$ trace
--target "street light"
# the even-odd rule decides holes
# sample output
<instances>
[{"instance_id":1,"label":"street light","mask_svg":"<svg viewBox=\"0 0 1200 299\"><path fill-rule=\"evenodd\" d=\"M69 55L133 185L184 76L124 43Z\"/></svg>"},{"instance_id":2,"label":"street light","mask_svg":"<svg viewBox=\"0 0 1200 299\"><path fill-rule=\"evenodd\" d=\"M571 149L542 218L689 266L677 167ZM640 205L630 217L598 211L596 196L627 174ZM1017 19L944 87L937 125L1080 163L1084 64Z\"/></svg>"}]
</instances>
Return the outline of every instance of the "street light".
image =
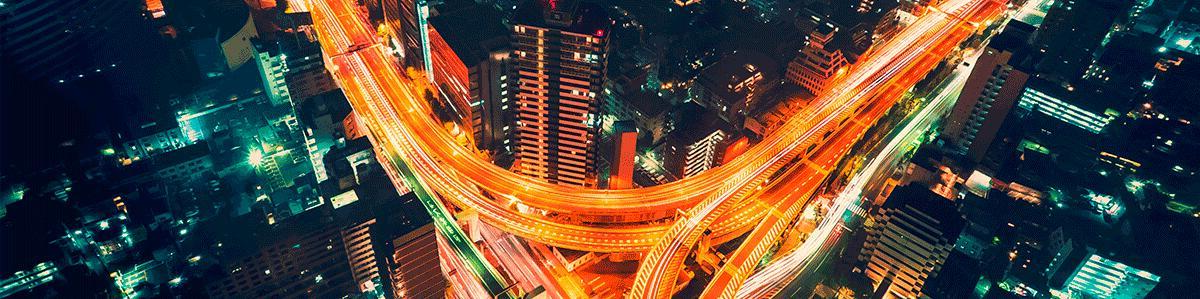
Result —
<instances>
[{"instance_id":1,"label":"street light","mask_svg":"<svg viewBox=\"0 0 1200 299\"><path fill-rule=\"evenodd\" d=\"M248 161L252 166L257 166L261 164L264 158L264 156L261 150L253 149L255 150L251 150L249 154Z\"/></svg>"}]
</instances>

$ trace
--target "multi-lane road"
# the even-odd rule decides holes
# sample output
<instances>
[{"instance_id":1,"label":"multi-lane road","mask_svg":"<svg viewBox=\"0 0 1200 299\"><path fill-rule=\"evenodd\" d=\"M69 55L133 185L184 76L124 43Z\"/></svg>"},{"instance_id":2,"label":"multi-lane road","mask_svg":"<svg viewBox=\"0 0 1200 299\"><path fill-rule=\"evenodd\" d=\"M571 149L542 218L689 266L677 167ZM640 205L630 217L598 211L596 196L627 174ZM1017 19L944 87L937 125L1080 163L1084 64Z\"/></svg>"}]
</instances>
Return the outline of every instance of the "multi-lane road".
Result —
<instances>
[{"instance_id":1,"label":"multi-lane road","mask_svg":"<svg viewBox=\"0 0 1200 299\"><path fill-rule=\"evenodd\" d=\"M841 140L829 140L828 136L839 131L855 131L859 123L873 124L887 109L869 109L873 107L888 107L899 97L975 31L975 23L998 15L1003 9L1002 4L989 0L947 1L920 18L890 41L865 55L869 58L852 68L849 78L835 83L828 93L819 96L812 109L819 109L816 113L808 114L811 110L804 111L780 130L786 131L800 129L790 127L798 118L811 125L804 135L778 151L774 158L787 162L798 149L806 149L800 155L805 158L803 165L817 165L816 169L827 169L846 152L833 150L839 154L823 159L811 151L816 148L844 148L856 141L862 132ZM659 243L648 252L637 274L631 294L633 298L666 298L674 292L676 279L690 250L707 230L709 225L732 205L741 202L741 193L711 197L688 212L684 218L676 222ZM797 198L771 211L779 211L765 217L744 243L715 275L712 288L704 293L709 296L731 298L757 262L774 243L783 229L801 209ZM783 187L813 191L817 186L812 184L814 178L822 178L828 173L811 171ZM770 147L775 145L767 143L758 145ZM846 119L856 120L847 124Z\"/></svg>"},{"instance_id":2,"label":"multi-lane road","mask_svg":"<svg viewBox=\"0 0 1200 299\"><path fill-rule=\"evenodd\" d=\"M747 265L775 241L782 226L791 220L804 204L802 193L813 191L849 146L908 88L975 28L970 24L997 14L1002 6L992 0L952 0L920 18L895 38L874 50L809 107L785 123L781 129L726 165L683 180L651 187L620 190L604 190L555 185L520 175L491 164L457 142L441 125L429 100L436 97L419 73L402 73L396 61L380 44L369 24L348 0L328 0L315 3L312 14L330 70L381 153L393 178L414 189L431 213L450 246L492 295L505 293L508 283L492 268L454 222L451 212L456 209L471 210L491 225L520 237L554 246L594 252L647 252L635 281L632 297L670 297L685 256L703 235L728 235L754 228L746 248L735 251L736 263L723 266L719 282L734 290L748 274ZM754 196L776 194L789 199L785 205L764 211ZM786 169L787 173L769 183L771 177ZM760 192L765 186L785 193Z\"/></svg>"}]
</instances>

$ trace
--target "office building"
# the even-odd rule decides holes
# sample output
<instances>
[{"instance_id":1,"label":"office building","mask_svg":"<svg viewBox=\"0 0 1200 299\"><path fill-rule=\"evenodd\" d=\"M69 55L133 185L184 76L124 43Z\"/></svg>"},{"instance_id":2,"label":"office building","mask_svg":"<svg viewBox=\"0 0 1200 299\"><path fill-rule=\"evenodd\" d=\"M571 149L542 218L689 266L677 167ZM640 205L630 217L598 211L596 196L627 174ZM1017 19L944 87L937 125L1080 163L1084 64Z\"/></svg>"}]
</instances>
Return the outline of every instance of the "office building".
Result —
<instances>
[{"instance_id":1,"label":"office building","mask_svg":"<svg viewBox=\"0 0 1200 299\"><path fill-rule=\"evenodd\" d=\"M1161 58L1158 50L1163 43L1162 39L1152 35L1141 33L1133 33L1131 34L1121 34L1112 36L1106 46L1098 51L1096 58L1088 67L1084 74L1083 79L1125 90L1132 93L1153 88L1158 70L1155 67L1156 61Z\"/></svg>"},{"instance_id":2,"label":"office building","mask_svg":"<svg viewBox=\"0 0 1200 299\"><path fill-rule=\"evenodd\" d=\"M384 175L377 173L363 180L357 187L331 197L331 203L288 218L274 224L266 223L251 215L228 219L218 219L205 223L195 231L192 241L204 244L189 244L187 248L203 248L211 252L202 254L203 258L219 260L217 271L209 271L204 288L211 297L254 297L273 298L296 297L340 297L350 294L359 294L372 297L385 296L392 292L392 281L397 275L392 273L394 252L389 248L391 242L430 222L411 196L398 196Z\"/></svg>"},{"instance_id":3,"label":"office building","mask_svg":"<svg viewBox=\"0 0 1200 299\"><path fill-rule=\"evenodd\" d=\"M249 7L245 2L236 0L218 0L196 1L174 0L163 2L165 10L172 20L175 26L183 29L180 35L186 38L193 59L200 72L206 77L217 77L238 69L253 58L254 51L251 40L259 36Z\"/></svg>"},{"instance_id":4,"label":"office building","mask_svg":"<svg viewBox=\"0 0 1200 299\"><path fill-rule=\"evenodd\" d=\"M696 102L703 106L715 111L729 123L740 126L751 106L755 104L765 94L776 87L780 80L778 64L773 59L759 52L747 50L731 53L703 70L689 90L691 100Z\"/></svg>"},{"instance_id":5,"label":"office building","mask_svg":"<svg viewBox=\"0 0 1200 299\"><path fill-rule=\"evenodd\" d=\"M494 150L496 146L505 136L504 128L511 118L504 107L508 105L507 92L507 66L510 48L508 31L502 23L500 13L491 6L474 4L466 7L443 11L437 16L430 19L430 31L434 71L434 82L443 90L464 124L472 131L476 147L482 150Z\"/></svg>"},{"instance_id":6,"label":"office building","mask_svg":"<svg viewBox=\"0 0 1200 299\"><path fill-rule=\"evenodd\" d=\"M319 46L299 36L288 36L273 40L256 39L252 40L254 56L264 86L264 90L273 105L298 105L302 102L312 97L338 88L324 65Z\"/></svg>"},{"instance_id":7,"label":"office building","mask_svg":"<svg viewBox=\"0 0 1200 299\"><path fill-rule=\"evenodd\" d=\"M1069 82L1080 79L1088 66L1093 60L1095 51L1101 47L1102 43L1119 16L1127 12L1128 8L1126 1L1104 0L1081 0L1077 1L1055 1L1047 13L1034 39L1034 44L1040 47L1045 54L1038 66L1038 71L1058 80Z\"/></svg>"},{"instance_id":8,"label":"office building","mask_svg":"<svg viewBox=\"0 0 1200 299\"><path fill-rule=\"evenodd\" d=\"M603 124L605 130L610 130L616 122L628 120L633 121L639 133L639 138L651 144L656 143L668 133L667 122L669 121L671 104L664 97L658 96L654 91L632 91L624 94L612 89L610 93L606 91L603 111L605 116Z\"/></svg>"},{"instance_id":9,"label":"office building","mask_svg":"<svg viewBox=\"0 0 1200 299\"><path fill-rule=\"evenodd\" d=\"M140 49L129 49L131 42L137 42L139 47L147 39L154 38L153 31L143 24L137 1L88 1L40 0L36 1L4 1L0 8L0 54L7 68L12 67L15 73L28 78L48 82L72 81L81 78L96 75L94 69L108 70L113 63L119 62L121 58L138 57L127 53L141 53Z\"/></svg>"},{"instance_id":10,"label":"office building","mask_svg":"<svg viewBox=\"0 0 1200 299\"><path fill-rule=\"evenodd\" d=\"M602 94L603 105L601 109L603 117L601 127L603 136L611 132L613 123L617 121L632 120L638 128L639 136L645 144L654 144L667 133L666 123L671 105L670 100L659 94L665 83L658 81L659 60L656 53L644 47L638 47L614 53L610 60Z\"/></svg>"},{"instance_id":11,"label":"office building","mask_svg":"<svg viewBox=\"0 0 1200 299\"><path fill-rule=\"evenodd\" d=\"M984 156L1008 115L1022 93L1031 71L1026 63L1030 54L1025 43L1029 34L1034 28L1019 22L1013 22L1005 32L999 35L985 48L976 62L951 113L944 126L942 133L954 149L976 163L982 161Z\"/></svg>"},{"instance_id":12,"label":"office building","mask_svg":"<svg viewBox=\"0 0 1200 299\"><path fill-rule=\"evenodd\" d=\"M1115 118L1099 98L1092 98L1092 102L1079 99L1084 92L1075 92L1075 88L1070 86L1063 88L1058 85L1042 80L1032 80L1021 94L1017 106L1025 111L1036 112L1041 115L1078 128L1092 134L1098 134Z\"/></svg>"},{"instance_id":13,"label":"office building","mask_svg":"<svg viewBox=\"0 0 1200 299\"><path fill-rule=\"evenodd\" d=\"M206 287L208 294L214 297L275 297L307 295L321 297L360 293L359 285L354 279L347 253L348 245L342 237L343 231L339 229L310 229L303 233L283 234L283 230L254 237L264 242L257 248L246 248L243 254L228 254L215 257L225 259L222 278L212 280ZM256 243L251 240L219 241L220 247L252 246ZM297 217L289 220L290 224L305 219ZM357 232L347 231L352 234Z\"/></svg>"},{"instance_id":14,"label":"office building","mask_svg":"<svg viewBox=\"0 0 1200 299\"><path fill-rule=\"evenodd\" d=\"M315 96L340 89L325 66L318 46L305 40L300 40L292 53L286 55L287 71L285 75L285 80L291 98L295 101L305 101Z\"/></svg>"},{"instance_id":15,"label":"office building","mask_svg":"<svg viewBox=\"0 0 1200 299\"><path fill-rule=\"evenodd\" d=\"M61 0L5 0L0 7L0 67L5 73L4 84L26 82L42 84L69 97L91 98L100 105L112 105L108 100L113 97L130 98L137 100L124 103L121 110L130 114L151 113L159 98L183 92L195 77L189 68L182 68L184 56L148 22L143 1ZM40 92L26 92L31 96L43 97Z\"/></svg>"},{"instance_id":16,"label":"office building","mask_svg":"<svg viewBox=\"0 0 1200 299\"><path fill-rule=\"evenodd\" d=\"M808 37L808 43L794 59L787 66L786 79L790 82L800 86L814 95L820 95L824 94L832 80L843 72L848 63L841 50L833 43L839 30L837 26L828 22L821 22Z\"/></svg>"},{"instance_id":17,"label":"office building","mask_svg":"<svg viewBox=\"0 0 1200 299\"><path fill-rule=\"evenodd\" d=\"M116 139L121 145L121 157L118 162L134 162L149 158L156 155L178 149L196 143L186 137L174 119L170 119L162 121L148 121L129 129L124 132L117 133Z\"/></svg>"},{"instance_id":18,"label":"office building","mask_svg":"<svg viewBox=\"0 0 1200 299\"><path fill-rule=\"evenodd\" d=\"M717 113L693 103L685 103L674 111L671 124L672 130L663 144L664 166L677 177L682 178L690 177L717 166L726 145L736 131L724 120L719 117Z\"/></svg>"},{"instance_id":19,"label":"office building","mask_svg":"<svg viewBox=\"0 0 1200 299\"><path fill-rule=\"evenodd\" d=\"M1138 299L1145 298L1150 291L1159 283L1160 276L1092 253L1089 257L1082 262L1069 277L1065 292L1085 298Z\"/></svg>"},{"instance_id":20,"label":"office building","mask_svg":"<svg viewBox=\"0 0 1200 299\"><path fill-rule=\"evenodd\" d=\"M608 184L610 189L627 189L632 187L633 183L633 176L637 151L638 129L633 121L618 121L613 125L614 129L614 133L612 137L614 147L613 152L613 156L610 161L610 167Z\"/></svg>"},{"instance_id":21,"label":"office building","mask_svg":"<svg viewBox=\"0 0 1200 299\"><path fill-rule=\"evenodd\" d=\"M437 247L437 234L433 224L429 224L400 236L390 241L392 252L391 272L392 292L395 298L437 298L445 296L448 283L442 272Z\"/></svg>"},{"instance_id":22,"label":"office building","mask_svg":"<svg viewBox=\"0 0 1200 299\"><path fill-rule=\"evenodd\" d=\"M936 275L954 247L960 233L966 225L966 221L953 202L917 184L910 184L893 190L883 205L873 217L874 225L867 228L868 236L859 260L865 264L864 272L878 292L898 298L918 298L922 296L924 283L932 276Z\"/></svg>"},{"instance_id":23,"label":"office building","mask_svg":"<svg viewBox=\"0 0 1200 299\"><path fill-rule=\"evenodd\" d=\"M291 103L291 97L286 82L287 65L286 60L287 55L278 51L273 51L274 49L261 41L256 39L252 41L254 52L254 56L266 93L273 104L278 105Z\"/></svg>"},{"instance_id":24,"label":"office building","mask_svg":"<svg viewBox=\"0 0 1200 299\"><path fill-rule=\"evenodd\" d=\"M382 11L383 23L387 25L388 43L394 48L404 65L420 70L424 70L424 52L421 48L424 44L421 36L423 30L428 28L421 28L427 25L420 14L428 14L428 0L379 0Z\"/></svg>"},{"instance_id":25,"label":"office building","mask_svg":"<svg viewBox=\"0 0 1200 299\"><path fill-rule=\"evenodd\" d=\"M599 5L574 1L526 1L516 12L512 43L513 47L509 92L513 97L516 117L515 130L507 146L514 148L515 156L514 168L521 174L538 178L557 184L587 186L595 185L595 140L597 129L598 96L606 66L610 20Z\"/></svg>"},{"instance_id":26,"label":"office building","mask_svg":"<svg viewBox=\"0 0 1200 299\"><path fill-rule=\"evenodd\" d=\"M1171 21L1169 26L1163 31L1161 37L1167 42L1162 46L1194 54L1200 55L1200 2L1194 1L1189 1L1182 10L1180 10L1179 15Z\"/></svg>"},{"instance_id":27,"label":"office building","mask_svg":"<svg viewBox=\"0 0 1200 299\"><path fill-rule=\"evenodd\" d=\"M32 290L40 286L54 281L59 269L54 262L41 262L31 269L27 271L22 270L16 272L0 281L0 296L5 298L16 295Z\"/></svg>"}]
</instances>

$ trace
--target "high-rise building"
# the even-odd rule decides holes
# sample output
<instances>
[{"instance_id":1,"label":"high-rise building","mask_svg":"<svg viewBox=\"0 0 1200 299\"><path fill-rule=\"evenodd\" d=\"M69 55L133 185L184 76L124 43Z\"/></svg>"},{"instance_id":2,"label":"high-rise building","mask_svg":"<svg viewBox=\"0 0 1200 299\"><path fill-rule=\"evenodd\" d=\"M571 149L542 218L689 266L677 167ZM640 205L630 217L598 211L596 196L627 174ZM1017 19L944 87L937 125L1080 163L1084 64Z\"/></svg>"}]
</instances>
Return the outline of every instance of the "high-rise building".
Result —
<instances>
[{"instance_id":1,"label":"high-rise building","mask_svg":"<svg viewBox=\"0 0 1200 299\"><path fill-rule=\"evenodd\" d=\"M1116 21L1118 16L1127 12L1130 1L1098 0L1079 0L1075 1L1056 1L1049 10L1035 37L1035 45L1040 46L1045 55L1038 67L1038 71L1068 82L1080 79L1088 65L1092 62L1095 51L1099 48Z\"/></svg>"},{"instance_id":2,"label":"high-rise building","mask_svg":"<svg viewBox=\"0 0 1200 299\"><path fill-rule=\"evenodd\" d=\"M219 219L205 223L193 232L194 243L184 247L202 249L201 258L217 260L220 266L207 274L205 288L209 296L222 298L243 297L284 298L299 297L339 297L358 294L371 297L382 297L392 293L395 280L431 279L408 270L397 273L393 253L409 247L396 241L426 225L429 220L412 197L399 197L386 176L376 172L354 188L330 197L330 203L288 218L274 224L265 223L250 214L230 219ZM432 254L425 257L437 263L436 252L429 250Z\"/></svg>"},{"instance_id":3,"label":"high-rise building","mask_svg":"<svg viewBox=\"0 0 1200 299\"><path fill-rule=\"evenodd\" d=\"M0 8L0 53L5 68L13 67L16 73L35 80L70 81L80 75L84 77L95 75L92 70L96 68L108 69L109 64L119 62L119 51L136 51L127 48L131 38L145 38L142 33L153 34L145 24L140 28L130 28L132 22L143 22L137 1L81 1L45 0L41 1L4 1ZM136 33L129 29L142 29Z\"/></svg>"},{"instance_id":4,"label":"high-rise building","mask_svg":"<svg viewBox=\"0 0 1200 299\"><path fill-rule=\"evenodd\" d=\"M995 38L983 50L975 64L943 129L943 134L955 149L976 163L981 161L995 138L1008 114L1020 96L1031 71L1025 62L1029 56L1025 42L1033 27L1014 21L1006 31Z\"/></svg>"},{"instance_id":5,"label":"high-rise building","mask_svg":"<svg viewBox=\"0 0 1200 299\"><path fill-rule=\"evenodd\" d=\"M278 50L278 47L272 47L261 40L256 39L252 41L254 48L254 57L268 97L274 105L290 104L291 98L289 90L286 82L286 74L288 70L286 61L287 55Z\"/></svg>"},{"instance_id":6,"label":"high-rise building","mask_svg":"<svg viewBox=\"0 0 1200 299\"><path fill-rule=\"evenodd\" d=\"M864 272L876 289L876 293L884 293L897 298L921 298L924 284L928 278L937 273L953 249L959 235L966 225L966 220L953 202L916 183L894 189L878 212L873 216L874 224L868 228L868 236L859 260L866 264Z\"/></svg>"},{"instance_id":7,"label":"high-rise building","mask_svg":"<svg viewBox=\"0 0 1200 299\"><path fill-rule=\"evenodd\" d=\"M599 5L562 0L558 1L526 1L516 12L512 43L514 48L509 79L513 80L508 93L514 97L516 118L515 131L506 146L515 147L515 168L517 172L558 184L586 186L594 185L595 138L597 131L598 96L606 66L610 20Z\"/></svg>"},{"instance_id":8,"label":"high-rise building","mask_svg":"<svg viewBox=\"0 0 1200 299\"><path fill-rule=\"evenodd\" d=\"M1161 34L1161 37L1167 42L1162 46L1200 55L1200 2L1190 1L1180 10L1179 14ZM1142 3L1148 1L1139 1L1136 5L1149 6Z\"/></svg>"},{"instance_id":9,"label":"high-rise building","mask_svg":"<svg viewBox=\"0 0 1200 299\"><path fill-rule=\"evenodd\" d=\"M724 57L720 60L702 70L696 81L689 89L691 100L717 112L723 119L736 126L740 126L752 106L767 93L776 87L780 81L778 63L763 53L755 51L738 51Z\"/></svg>"},{"instance_id":10,"label":"high-rise building","mask_svg":"<svg viewBox=\"0 0 1200 299\"><path fill-rule=\"evenodd\" d=\"M173 49L167 40L154 29L145 10L148 3L140 1L66 0L5 0L0 3L0 69L7 77L2 84L8 84L15 76L30 82L45 83L68 96L84 98L101 106L117 104L98 100L130 97L138 101L121 102L121 109L131 114L152 113L162 97L183 92L193 78L189 68L180 68L183 55ZM101 82L103 89L95 85L94 80ZM31 96L42 93L25 91Z\"/></svg>"},{"instance_id":11,"label":"high-rise building","mask_svg":"<svg viewBox=\"0 0 1200 299\"><path fill-rule=\"evenodd\" d=\"M416 230L398 237L390 241L390 245L393 249L391 257L391 283L392 293L395 298L436 298L445 296L447 285L447 280L442 274L437 247L436 231L433 224L429 224Z\"/></svg>"},{"instance_id":12,"label":"high-rise building","mask_svg":"<svg viewBox=\"0 0 1200 299\"><path fill-rule=\"evenodd\" d=\"M637 154L637 146L638 132L637 127L633 121L619 121L614 124L613 142L614 146L613 153L613 157L610 162L611 166L608 183L610 189L627 189L632 187L633 183L633 176L635 164L635 158Z\"/></svg>"},{"instance_id":13,"label":"high-rise building","mask_svg":"<svg viewBox=\"0 0 1200 299\"><path fill-rule=\"evenodd\" d=\"M421 13L427 13L428 5L426 0L381 0L383 20L390 30L392 34L389 40L406 66L410 66L420 70L424 70L421 33L422 29Z\"/></svg>"},{"instance_id":14,"label":"high-rise building","mask_svg":"<svg viewBox=\"0 0 1200 299\"><path fill-rule=\"evenodd\" d=\"M502 23L500 13L491 6L474 4L463 8L442 10L439 15L429 20L434 72L434 80L450 99L456 110L464 117L463 123L470 126L477 149L494 150L505 135L504 127L511 118L503 107L509 102L506 97L507 61L511 52L508 31Z\"/></svg>"},{"instance_id":15,"label":"high-rise building","mask_svg":"<svg viewBox=\"0 0 1200 299\"><path fill-rule=\"evenodd\" d=\"M307 295L319 297L338 296L361 293L359 283L355 280L347 249L362 244L346 243L342 235L359 235L362 231L331 228L306 230L301 233L282 234L282 230L240 241L218 242L227 251L215 258L223 258L223 276L212 280L206 287L208 294L214 297L277 297ZM288 222L314 220L307 217L295 216ZM250 240L259 239L263 244L256 246ZM232 249L248 246L244 249Z\"/></svg>"},{"instance_id":16,"label":"high-rise building","mask_svg":"<svg viewBox=\"0 0 1200 299\"><path fill-rule=\"evenodd\" d=\"M249 5L242 1L234 0L222 0L188 1L175 0L163 2L165 10L175 26L183 29L181 35L187 39L192 57L201 73L208 77L217 77L238 69L253 58L254 53L251 39L259 37Z\"/></svg>"},{"instance_id":17,"label":"high-rise building","mask_svg":"<svg viewBox=\"0 0 1200 299\"><path fill-rule=\"evenodd\" d=\"M801 51L788 65L786 79L790 82L798 85L810 92L817 95L825 93L829 84L835 76L844 71L843 67L848 66L848 61L843 55L841 50L831 43L839 31L837 26L828 22L821 22L808 38L808 43Z\"/></svg>"},{"instance_id":18,"label":"high-rise building","mask_svg":"<svg viewBox=\"0 0 1200 299\"><path fill-rule=\"evenodd\" d=\"M722 160L720 156L734 131L731 125L719 117L717 113L693 103L684 103L674 111L671 125L672 131L667 137L663 144L664 166L679 178L689 177L714 167Z\"/></svg>"},{"instance_id":19,"label":"high-rise building","mask_svg":"<svg viewBox=\"0 0 1200 299\"><path fill-rule=\"evenodd\" d=\"M1085 298L1138 299L1145 298L1150 291L1159 283L1160 276L1143 270L1131 267L1123 263L1092 253L1075 270L1067 281L1066 292Z\"/></svg>"}]
</instances>

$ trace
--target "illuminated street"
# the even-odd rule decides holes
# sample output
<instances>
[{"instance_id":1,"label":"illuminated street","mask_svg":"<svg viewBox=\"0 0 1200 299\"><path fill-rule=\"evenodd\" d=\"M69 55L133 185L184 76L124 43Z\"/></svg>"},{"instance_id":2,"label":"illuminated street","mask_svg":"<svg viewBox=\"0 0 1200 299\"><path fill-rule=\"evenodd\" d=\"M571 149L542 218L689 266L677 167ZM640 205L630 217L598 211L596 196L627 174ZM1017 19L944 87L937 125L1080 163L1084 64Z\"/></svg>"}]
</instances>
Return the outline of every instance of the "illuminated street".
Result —
<instances>
[{"instance_id":1,"label":"illuminated street","mask_svg":"<svg viewBox=\"0 0 1200 299\"><path fill-rule=\"evenodd\" d=\"M0 296L95 298L1008 298L1176 298L1188 293L1197 272L1200 164L1195 80L1200 77L1200 1L1096 0L1058 1L961 0L915 1L654 0L650 1L566 0L212 0L30 1L0 1L5 115L0 211L3 238Z\"/></svg>"}]
</instances>

